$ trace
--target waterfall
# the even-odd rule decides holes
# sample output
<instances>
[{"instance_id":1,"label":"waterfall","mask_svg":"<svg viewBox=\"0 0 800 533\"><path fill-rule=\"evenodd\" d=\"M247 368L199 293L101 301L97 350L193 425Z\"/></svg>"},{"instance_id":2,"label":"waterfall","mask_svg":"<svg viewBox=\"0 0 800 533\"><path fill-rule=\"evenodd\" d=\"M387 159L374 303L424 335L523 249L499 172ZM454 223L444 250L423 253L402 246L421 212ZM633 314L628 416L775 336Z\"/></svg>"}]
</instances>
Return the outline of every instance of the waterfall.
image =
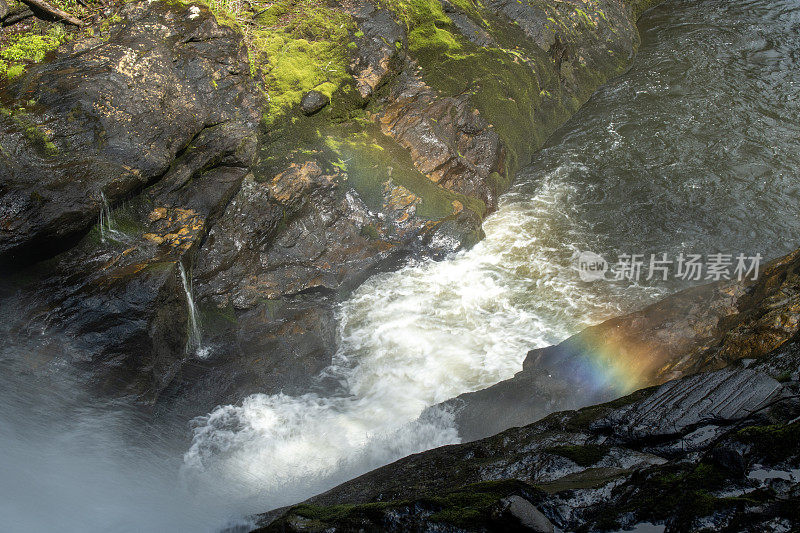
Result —
<instances>
[{"instance_id":1,"label":"waterfall","mask_svg":"<svg viewBox=\"0 0 800 533\"><path fill-rule=\"evenodd\" d=\"M188 312L188 337L186 347L186 353L194 352L199 358L206 358L209 354L209 348L202 345L202 336L200 319L193 296L191 277L187 273L183 263L179 261L179 270L183 287L187 302Z\"/></svg>"}]
</instances>

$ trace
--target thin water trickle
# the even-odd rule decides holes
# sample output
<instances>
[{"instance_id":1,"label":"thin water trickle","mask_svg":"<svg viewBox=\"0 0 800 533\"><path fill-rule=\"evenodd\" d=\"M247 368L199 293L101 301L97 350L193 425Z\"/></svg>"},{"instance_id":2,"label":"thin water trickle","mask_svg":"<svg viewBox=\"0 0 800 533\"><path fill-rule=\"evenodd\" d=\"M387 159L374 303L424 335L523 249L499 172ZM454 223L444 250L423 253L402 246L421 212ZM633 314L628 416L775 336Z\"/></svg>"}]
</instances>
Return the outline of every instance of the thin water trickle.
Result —
<instances>
[{"instance_id":1,"label":"thin water trickle","mask_svg":"<svg viewBox=\"0 0 800 533\"><path fill-rule=\"evenodd\" d=\"M194 298L191 278L184 267L183 262L179 262L179 271L184 292L186 297L188 314L187 324L188 336L187 334L186 353L193 353L198 357L202 359L207 358L210 353L209 347L203 346L200 316L197 309Z\"/></svg>"},{"instance_id":2,"label":"thin water trickle","mask_svg":"<svg viewBox=\"0 0 800 533\"><path fill-rule=\"evenodd\" d=\"M122 231L118 229L118 226L113 214L113 211L104 193L101 191L101 207L98 224L101 242L105 244L109 242L117 242L124 243L129 242L128 236Z\"/></svg>"},{"instance_id":3,"label":"thin water trickle","mask_svg":"<svg viewBox=\"0 0 800 533\"><path fill-rule=\"evenodd\" d=\"M99 227L101 240L104 244L106 241L106 235L111 231L114 226L114 223L110 206L104 193L101 191L101 199L102 203L101 210L99 214Z\"/></svg>"}]
</instances>

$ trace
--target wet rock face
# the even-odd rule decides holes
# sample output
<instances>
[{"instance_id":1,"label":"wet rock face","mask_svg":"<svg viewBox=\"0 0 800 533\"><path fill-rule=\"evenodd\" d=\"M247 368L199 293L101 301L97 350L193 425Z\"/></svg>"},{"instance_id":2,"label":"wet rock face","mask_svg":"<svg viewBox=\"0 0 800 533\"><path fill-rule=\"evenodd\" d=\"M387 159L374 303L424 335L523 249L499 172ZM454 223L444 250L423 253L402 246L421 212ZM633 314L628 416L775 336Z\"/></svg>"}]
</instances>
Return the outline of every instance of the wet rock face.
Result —
<instances>
[{"instance_id":1,"label":"wet rock face","mask_svg":"<svg viewBox=\"0 0 800 533\"><path fill-rule=\"evenodd\" d=\"M355 79L356 86L360 95L364 100L368 99L389 80L400 71L405 61L403 50L407 42L405 31L393 17L390 11L385 9L378 9L371 2L359 2L351 12L362 34L360 37L356 37L356 50L349 68Z\"/></svg>"},{"instance_id":2,"label":"wet rock face","mask_svg":"<svg viewBox=\"0 0 800 533\"><path fill-rule=\"evenodd\" d=\"M606 417L595 427L606 429L618 438L633 440L674 435L684 433L690 428L701 426L712 420L736 420L762 407L780 391L782 385L768 375L747 369L734 370L730 369L694 375L679 381L671 381L661 386L648 398L640 403L615 410Z\"/></svg>"},{"instance_id":3,"label":"wet rock face","mask_svg":"<svg viewBox=\"0 0 800 533\"><path fill-rule=\"evenodd\" d=\"M382 131L396 140L411 153L417 169L443 188L466 196L480 199L489 211L496 209L499 192L493 189L490 175L505 173L505 152L499 136L477 110L471 106L467 97L440 97L409 69L404 72L390 94L390 102L380 117Z\"/></svg>"},{"instance_id":4,"label":"wet rock face","mask_svg":"<svg viewBox=\"0 0 800 533\"><path fill-rule=\"evenodd\" d=\"M151 400L171 381L187 358L187 299L178 266L191 270L189 261L248 173L257 133L258 103L240 36L216 23L211 13L147 2L127 4L107 41L91 38L75 39L50 62L30 69L26 76L0 93L4 150L0 160L0 260L9 272L2 281L3 299L0 306L9 345L48 364L64 359L89 373L88 381L107 393L133 393ZM68 252L16 273L28 261L70 246ZM36 339L44 332L54 339L70 339L44 348Z\"/></svg>"},{"instance_id":5,"label":"wet rock face","mask_svg":"<svg viewBox=\"0 0 800 533\"><path fill-rule=\"evenodd\" d=\"M800 365L800 339L796 336L784 346L765 355L749 368L742 366L681 378L608 403L573 411L555 413L538 422L474 442L440 448L413 455L348 482L295 507L262 516L265 531L278 531L288 520L314 517L313 529L285 529L291 531L348 531L348 518L369 516L369 524L382 526L385 531L402 531L387 519L401 510L423 530L468 531L500 530L504 516L513 515L529 530L548 531L548 525L566 531L630 530L643 523L664 525L666 531L693 531L707 527L727 531L789 530L798 523L797 497L800 493L800 383L782 370ZM458 501L484 502L473 509L505 509L502 513L484 512L467 524L459 523L463 509L444 495L459 494Z\"/></svg>"},{"instance_id":6,"label":"wet rock face","mask_svg":"<svg viewBox=\"0 0 800 533\"><path fill-rule=\"evenodd\" d=\"M250 164L246 140L254 133L258 117L254 90L240 36L230 29L217 24L208 12L195 15L184 9L169 8L162 4L136 3L127 5L122 13L125 22L116 27L107 43L97 39L80 39L61 51L55 60L30 69L30 73L2 92L0 126L3 131L4 156L0 157L0 258L5 264L18 263L64 247L67 240L84 233L96 220L102 206L102 194L112 205L165 176L178 155L191 144L196 154L185 168L171 170L170 187L175 190L185 184L196 170L224 163Z\"/></svg>"},{"instance_id":7,"label":"wet rock face","mask_svg":"<svg viewBox=\"0 0 800 533\"><path fill-rule=\"evenodd\" d=\"M242 39L203 8L158 2L134 2L124 7L107 40L81 37L62 47L56 56L0 90L0 129L5 133L0 161L0 265L18 272L1 282L9 336L15 346L38 353L36 331L68 336L72 342L43 349L43 361L71 360L111 392L131 392L149 401L188 402L195 411L237 401L251 392L307 392L335 352L335 303L374 272L395 268L410 256L443 257L480 240L482 219L493 210L525 153L531 153L606 77L619 71L634 52L637 40L630 3L586 3L586 15L560 3L535 7L499 0L465 11L462 4L442 1L438 29L449 34L460 53L443 54L437 39L419 39L432 29L429 18L409 25L402 14L368 0L339 5L354 21L347 79L329 100L313 89L287 115L264 128L257 124L266 104L255 88ZM198 312L203 342L190 338L189 297ZM27 273L19 267L46 258Z\"/></svg>"}]
</instances>

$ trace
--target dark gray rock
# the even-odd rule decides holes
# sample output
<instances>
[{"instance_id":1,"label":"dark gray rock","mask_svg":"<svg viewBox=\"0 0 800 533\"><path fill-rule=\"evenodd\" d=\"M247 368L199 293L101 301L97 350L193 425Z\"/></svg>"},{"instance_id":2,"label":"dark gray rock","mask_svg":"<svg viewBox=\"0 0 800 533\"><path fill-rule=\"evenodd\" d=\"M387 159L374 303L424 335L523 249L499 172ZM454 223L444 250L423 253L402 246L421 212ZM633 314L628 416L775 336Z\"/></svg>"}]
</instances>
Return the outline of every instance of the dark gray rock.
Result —
<instances>
[{"instance_id":1,"label":"dark gray rock","mask_svg":"<svg viewBox=\"0 0 800 533\"><path fill-rule=\"evenodd\" d=\"M688 429L713 423L726 424L739 419L758 409L776 396L782 388L781 384L768 375L747 369L726 369L720 371L696 374L678 381L672 381L658 387L650 397L642 402L615 410L597 425L606 428L619 438L635 440L684 434Z\"/></svg>"},{"instance_id":2,"label":"dark gray rock","mask_svg":"<svg viewBox=\"0 0 800 533\"><path fill-rule=\"evenodd\" d=\"M537 533L554 533L554 527L548 518L543 514L529 501L517 495L513 495L501 501L504 506L504 511L516 518L523 527L530 531Z\"/></svg>"},{"instance_id":3,"label":"dark gray rock","mask_svg":"<svg viewBox=\"0 0 800 533\"><path fill-rule=\"evenodd\" d=\"M4 150L0 162L0 260L6 267L49 256L68 246L97 220L104 198L113 205L163 178L178 155L192 145L204 154L177 174L182 174L175 186L191 177L193 171L233 159L249 165L248 142L259 120L257 98L240 35L230 28L218 25L207 10L192 18L187 8L157 3L138 2L126 5L121 14L125 21L113 29L107 41L89 38L77 39L62 49L54 60L31 68L26 75L3 91L0 99L7 112L0 116ZM204 131L213 127L225 133L215 136Z\"/></svg>"},{"instance_id":4,"label":"dark gray rock","mask_svg":"<svg viewBox=\"0 0 800 533\"><path fill-rule=\"evenodd\" d=\"M363 1L355 4L352 14L363 36L355 37L356 47L354 57L349 66L350 71L354 77L357 90L363 99L368 99L382 86L400 71L404 63L407 38L404 30L387 9L379 9L371 2Z\"/></svg>"},{"instance_id":5,"label":"dark gray rock","mask_svg":"<svg viewBox=\"0 0 800 533\"><path fill-rule=\"evenodd\" d=\"M302 112L306 115L312 115L328 105L330 100L327 96L320 92L315 90L311 90L304 94L300 104Z\"/></svg>"},{"instance_id":6,"label":"dark gray rock","mask_svg":"<svg viewBox=\"0 0 800 533\"><path fill-rule=\"evenodd\" d=\"M86 381L106 393L132 393L152 402L175 377L183 364L197 356L187 345L187 300L180 272L181 264L191 278L192 257L245 178L254 155L258 102L239 34L219 25L206 9L194 15L182 6L141 2L126 5L121 14L123 22L112 28L107 41L91 38L75 39L50 62L35 67L0 95L9 114L1 116L4 148L0 161L0 259L12 272L2 278L0 293L12 295L0 302L9 346L40 360L47 368L66 360L88 374ZM67 251L18 273L12 273L28 260L50 255L68 246ZM70 341L43 347L38 339L43 333ZM52 132L46 140L24 135L30 126ZM102 211L103 225L96 224Z\"/></svg>"}]
</instances>

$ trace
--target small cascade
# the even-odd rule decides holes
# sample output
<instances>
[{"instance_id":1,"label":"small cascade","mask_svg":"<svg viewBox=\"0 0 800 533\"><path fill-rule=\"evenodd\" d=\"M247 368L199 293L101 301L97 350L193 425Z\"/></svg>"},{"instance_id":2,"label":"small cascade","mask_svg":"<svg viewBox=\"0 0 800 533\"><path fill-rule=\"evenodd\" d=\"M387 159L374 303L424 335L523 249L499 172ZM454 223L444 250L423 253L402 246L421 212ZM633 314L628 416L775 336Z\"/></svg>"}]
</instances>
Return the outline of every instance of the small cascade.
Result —
<instances>
[{"instance_id":1,"label":"small cascade","mask_svg":"<svg viewBox=\"0 0 800 533\"><path fill-rule=\"evenodd\" d=\"M202 346L202 336L200 320L193 296L192 285L191 279L186 270L182 262L179 262L179 270L184 291L186 296L188 309L188 337L186 347L186 353L194 352L199 358L206 358L209 354L209 348Z\"/></svg>"},{"instance_id":2,"label":"small cascade","mask_svg":"<svg viewBox=\"0 0 800 533\"><path fill-rule=\"evenodd\" d=\"M128 240L126 235L118 229L109 203L103 192L100 193L102 202L101 210L99 216L99 229L101 242L105 244L109 241L124 242Z\"/></svg>"}]
</instances>

